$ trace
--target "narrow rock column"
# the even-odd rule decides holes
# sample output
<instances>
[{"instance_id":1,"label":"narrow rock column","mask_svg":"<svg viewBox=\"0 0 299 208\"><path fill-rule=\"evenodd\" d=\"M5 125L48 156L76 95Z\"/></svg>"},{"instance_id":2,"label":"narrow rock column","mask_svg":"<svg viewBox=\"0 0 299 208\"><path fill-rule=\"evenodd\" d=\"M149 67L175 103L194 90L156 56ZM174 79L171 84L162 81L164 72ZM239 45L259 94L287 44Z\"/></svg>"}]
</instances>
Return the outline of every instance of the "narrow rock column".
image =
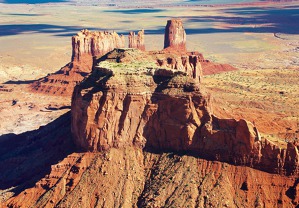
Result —
<instances>
[{"instance_id":1,"label":"narrow rock column","mask_svg":"<svg viewBox=\"0 0 299 208\"><path fill-rule=\"evenodd\" d=\"M140 30L136 36L135 32L130 32L128 37L129 39L129 48L137 48L141 50L145 51L144 36L144 30Z\"/></svg>"},{"instance_id":2,"label":"narrow rock column","mask_svg":"<svg viewBox=\"0 0 299 208\"><path fill-rule=\"evenodd\" d=\"M183 24L181 19L172 19L167 21L167 24L165 28L164 46L164 50L166 48L171 48L176 50L185 51L186 51L186 33L184 29Z\"/></svg>"}]
</instances>

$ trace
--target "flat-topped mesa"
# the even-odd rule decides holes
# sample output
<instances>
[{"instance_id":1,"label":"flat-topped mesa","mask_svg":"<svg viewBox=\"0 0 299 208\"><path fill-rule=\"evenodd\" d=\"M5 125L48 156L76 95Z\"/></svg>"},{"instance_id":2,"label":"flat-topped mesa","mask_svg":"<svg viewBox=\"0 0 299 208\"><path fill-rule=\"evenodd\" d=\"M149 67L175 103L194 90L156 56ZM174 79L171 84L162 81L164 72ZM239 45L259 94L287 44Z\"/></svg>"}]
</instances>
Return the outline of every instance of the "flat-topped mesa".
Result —
<instances>
[{"instance_id":1,"label":"flat-topped mesa","mask_svg":"<svg viewBox=\"0 0 299 208\"><path fill-rule=\"evenodd\" d=\"M111 51L115 48L123 48L125 45L125 40L123 35L119 35L115 32L111 32L111 33L106 31L102 32L92 32L85 29L80 32L76 35L72 37L72 61L90 61L92 64L92 57L95 56L100 56L105 54Z\"/></svg>"},{"instance_id":2,"label":"flat-topped mesa","mask_svg":"<svg viewBox=\"0 0 299 208\"><path fill-rule=\"evenodd\" d=\"M168 51L146 52L135 49L116 49L98 59L91 74L81 84L76 86L72 98L72 132L75 144L83 150L88 151L103 151L113 148L119 148L133 146L151 151L165 151L186 152L200 156L207 159L222 161L238 165L244 165L273 173L299 176L299 153L297 144L288 144L287 148L283 149L266 140L262 141L258 131L253 124L243 119L239 120L233 119L220 119L212 114L210 96L199 81L198 77L194 77L192 69L194 63L201 65L199 61L192 62L192 56L200 60L200 55L172 54ZM198 74L202 69L196 67ZM183 65L184 60L190 60Z\"/></svg>"},{"instance_id":3,"label":"flat-topped mesa","mask_svg":"<svg viewBox=\"0 0 299 208\"><path fill-rule=\"evenodd\" d=\"M128 37L129 41L129 48L135 48L139 49L143 51L145 51L144 36L144 30L140 30L136 36L135 32L130 32Z\"/></svg>"},{"instance_id":4,"label":"flat-topped mesa","mask_svg":"<svg viewBox=\"0 0 299 208\"><path fill-rule=\"evenodd\" d=\"M183 24L181 19L172 19L167 21L167 24L165 28L164 45L164 49L168 48L171 49L179 51L186 51L186 33L184 29Z\"/></svg>"}]
</instances>

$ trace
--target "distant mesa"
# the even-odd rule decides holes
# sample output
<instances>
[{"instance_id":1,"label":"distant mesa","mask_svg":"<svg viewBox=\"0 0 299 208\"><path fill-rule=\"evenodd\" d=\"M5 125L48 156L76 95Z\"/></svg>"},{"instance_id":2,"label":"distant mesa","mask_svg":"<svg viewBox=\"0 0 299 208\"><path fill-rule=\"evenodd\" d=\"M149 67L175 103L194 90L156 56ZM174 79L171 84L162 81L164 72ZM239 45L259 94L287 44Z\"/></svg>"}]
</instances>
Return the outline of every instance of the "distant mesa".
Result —
<instances>
[{"instance_id":1,"label":"distant mesa","mask_svg":"<svg viewBox=\"0 0 299 208\"><path fill-rule=\"evenodd\" d=\"M92 57L95 56L101 56L109 52L115 48L121 48L125 47L125 40L123 35L119 35L115 32L110 33L105 31L106 32L92 32L88 30L85 29L80 32L76 35L72 37L72 62L77 61L79 62L84 61L88 61L92 64ZM90 69L88 69L87 72L90 72Z\"/></svg>"}]
</instances>

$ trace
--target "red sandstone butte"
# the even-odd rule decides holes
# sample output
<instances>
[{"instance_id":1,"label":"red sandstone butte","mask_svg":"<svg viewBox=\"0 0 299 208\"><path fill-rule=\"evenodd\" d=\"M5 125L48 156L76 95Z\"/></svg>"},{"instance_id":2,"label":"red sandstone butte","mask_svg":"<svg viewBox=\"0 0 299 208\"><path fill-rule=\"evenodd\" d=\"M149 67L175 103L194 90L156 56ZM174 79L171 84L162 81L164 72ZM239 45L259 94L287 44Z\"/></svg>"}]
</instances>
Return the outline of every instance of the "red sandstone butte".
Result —
<instances>
[{"instance_id":1,"label":"red sandstone butte","mask_svg":"<svg viewBox=\"0 0 299 208\"><path fill-rule=\"evenodd\" d=\"M125 40L123 35L119 35L115 32L110 33L106 31L102 32L92 32L88 30L85 29L80 32L76 35L72 37L72 62L83 62L81 61L92 63L92 57L95 56L101 56L109 52L115 48L123 48L125 45ZM90 72L91 68L87 71Z\"/></svg>"},{"instance_id":2,"label":"red sandstone butte","mask_svg":"<svg viewBox=\"0 0 299 208\"><path fill-rule=\"evenodd\" d=\"M144 30L140 30L136 36L135 32L130 32L128 37L129 41L129 48L135 48L145 51L145 45L144 40L145 42L144 34Z\"/></svg>"},{"instance_id":3,"label":"red sandstone butte","mask_svg":"<svg viewBox=\"0 0 299 208\"><path fill-rule=\"evenodd\" d=\"M186 33L184 29L183 24L181 19L172 19L167 21L167 24L165 28L164 47L164 49L169 48L180 51L186 51Z\"/></svg>"},{"instance_id":4,"label":"red sandstone butte","mask_svg":"<svg viewBox=\"0 0 299 208\"><path fill-rule=\"evenodd\" d=\"M134 49L115 49L98 60L94 67L93 72L81 84L76 86L72 99L72 132L74 140L78 147L85 151L100 152L113 148L125 148L129 146L133 146L152 151L162 151L188 152L209 159L222 161L237 165L244 165L272 173L277 173L285 175L298 175L298 145L290 143L286 149L281 149L267 140L262 141L257 128L251 123L243 119L220 119L213 115L212 108L213 104L201 81L200 56L188 56L189 53L184 54L172 54L168 51L144 52Z\"/></svg>"},{"instance_id":5,"label":"red sandstone butte","mask_svg":"<svg viewBox=\"0 0 299 208\"><path fill-rule=\"evenodd\" d=\"M72 55L71 62L65 66L55 73L49 75L38 80L34 82L31 86L34 91L50 94L67 96L71 96L75 85L82 81L85 76L92 71L93 57L96 56L101 56L107 53L115 48L122 48L125 44L125 40L123 35L119 35L115 32L110 33L105 31L103 32L92 32L86 29L81 31L76 35L72 37Z\"/></svg>"}]
</instances>

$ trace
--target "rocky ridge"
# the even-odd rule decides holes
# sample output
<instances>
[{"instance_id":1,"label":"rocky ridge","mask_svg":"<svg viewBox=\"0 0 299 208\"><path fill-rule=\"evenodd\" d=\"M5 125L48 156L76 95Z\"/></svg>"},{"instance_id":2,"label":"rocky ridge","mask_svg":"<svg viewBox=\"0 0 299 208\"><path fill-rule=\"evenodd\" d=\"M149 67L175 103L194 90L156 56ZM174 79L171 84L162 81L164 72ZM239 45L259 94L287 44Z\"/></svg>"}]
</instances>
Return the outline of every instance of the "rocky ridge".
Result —
<instances>
[{"instance_id":1,"label":"rocky ridge","mask_svg":"<svg viewBox=\"0 0 299 208\"><path fill-rule=\"evenodd\" d=\"M125 40L123 35L119 35L115 32L110 33L106 31L102 32L92 32L88 30L83 30L76 35L72 37L72 62L75 61L81 62L82 61L86 61L83 59L87 59L86 62L91 63L92 63L92 57L95 56L101 56L109 52L115 48L123 48L125 45ZM88 69L87 72L90 72L91 69Z\"/></svg>"},{"instance_id":2,"label":"rocky ridge","mask_svg":"<svg viewBox=\"0 0 299 208\"><path fill-rule=\"evenodd\" d=\"M245 165L270 172L291 175L298 175L298 159L299 155L297 144L288 144L287 149L282 149L276 146L269 141L261 141L259 133L255 126L246 120L222 119L215 117L212 112L210 97L205 91L201 83L202 75L201 64L204 60L200 53L179 51L176 45L170 44L166 51L144 52L137 49L116 49L98 59L95 63L93 71L90 76L75 88L72 100L72 130L75 143L81 148L88 151L102 151L110 148L134 145L154 151L173 151L180 152L184 151L210 159L223 161L239 165ZM176 19L168 21L165 32L165 42L177 38L176 42L184 43L185 37L176 34L185 34L181 20ZM173 32L173 27L178 28L180 32Z\"/></svg>"}]
</instances>

